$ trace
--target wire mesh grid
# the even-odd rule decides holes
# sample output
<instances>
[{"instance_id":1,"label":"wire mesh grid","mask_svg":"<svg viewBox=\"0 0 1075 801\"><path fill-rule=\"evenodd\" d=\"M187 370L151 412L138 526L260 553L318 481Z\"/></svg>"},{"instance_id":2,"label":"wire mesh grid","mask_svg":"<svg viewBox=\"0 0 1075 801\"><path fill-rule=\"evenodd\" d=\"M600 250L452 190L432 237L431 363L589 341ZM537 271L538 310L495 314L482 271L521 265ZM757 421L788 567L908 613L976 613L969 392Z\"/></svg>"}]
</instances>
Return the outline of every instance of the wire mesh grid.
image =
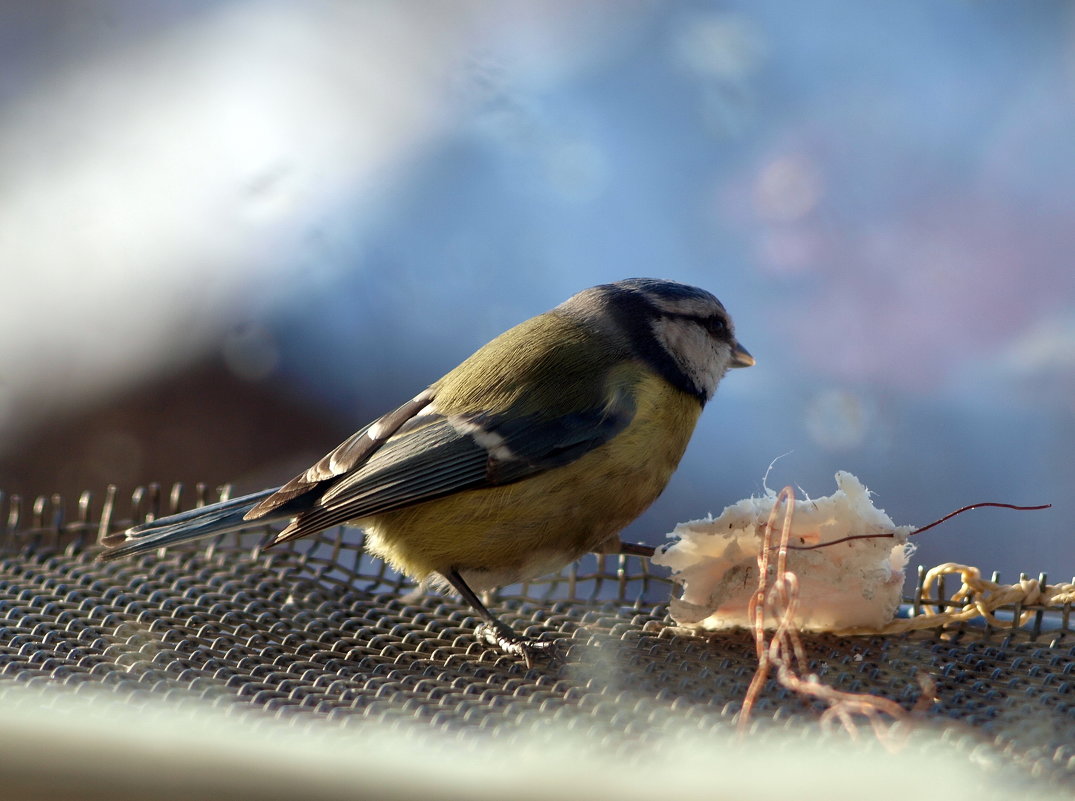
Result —
<instances>
[{"instance_id":1,"label":"wire mesh grid","mask_svg":"<svg viewBox=\"0 0 1075 801\"><path fill-rule=\"evenodd\" d=\"M190 493L150 486L120 504L113 489L98 500L86 492L70 507L59 497L0 498L0 676L4 683L86 685L132 696L146 692L180 700L193 696L235 710L299 721L311 716L345 726L416 721L447 734L479 730L505 736L558 720L603 737L629 735L635 743L666 732L668 721L702 730L731 727L756 666L753 637L742 630L704 636L685 633L672 626L666 607L672 583L636 557L590 556L556 576L508 588L489 600L498 614L517 631L562 641L565 659L527 669L519 660L492 651L474 639L475 613L456 598L427 593L362 552L361 532L342 526L288 548L263 549L270 531L260 526L195 547L107 563L95 561L98 537L139 520L211 500L202 485ZM890 636L841 637L817 634L804 637L817 676L838 689L879 694L912 708L920 692L917 675L925 670L936 682L937 700L924 719L973 746L986 743L1010 760L1066 786L1075 785L1075 652L1069 610L1037 609L1030 625L1016 626L1023 608L1010 608L1011 627L962 624L937 632ZM759 726L814 720L817 709L770 682L754 713ZM947 606L943 586L936 595L907 598L910 608Z\"/></svg>"}]
</instances>

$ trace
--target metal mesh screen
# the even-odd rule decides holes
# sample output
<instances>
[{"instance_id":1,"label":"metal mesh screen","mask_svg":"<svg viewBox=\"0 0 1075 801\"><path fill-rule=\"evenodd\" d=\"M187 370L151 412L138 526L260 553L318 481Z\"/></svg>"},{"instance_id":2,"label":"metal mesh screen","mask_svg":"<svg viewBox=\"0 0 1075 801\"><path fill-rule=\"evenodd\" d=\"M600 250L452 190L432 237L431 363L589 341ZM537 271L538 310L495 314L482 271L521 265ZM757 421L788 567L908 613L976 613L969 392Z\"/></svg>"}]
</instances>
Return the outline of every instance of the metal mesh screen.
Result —
<instances>
[{"instance_id":1,"label":"metal mesh screen","mask_svg":"<svg viewBox=\"0 0 1075 801\"><path fill-rule=\"evenodd\" d=\"M499 734L561 720L605 738L618 731L643 744L672 715L679 725L705 730L730 727L755 669L754 642L746 631L702 637L675 631L665 611L671 583L634 557L589 557L557 577L507 589L491 600L493 609L517 631L564 639L564 663L540 662L529 671L519 660L495 653L473 639L476 614L454 597L427 594L361 553L361 532L340 527L286 549L261 550L268 532L261 527L202 546L112 563L95 562L98 536L151 514L168 513L188 504L178 487L166 497L153 486L118 504L113 493L67 505L60 498L2 499L0 523L0 675L4 683L90 685L124 695L148 691L181 700L193 695L241 715L253 712L300 720L309 715L345 726L417 720L447 736L477 730ZM1069 607L1058 612L1040 609L1029 627L959 626L940 632L884 637L805 636L813 668L823 681L839 689L878 693L912 708L920 691L915 675L924 670L936 679L938 698L926 718L953 738L988 744L1005 758L1065 786L1075 785L1075 652ZM754 713L760 724L813 720L818 710L771 683ZM939 598L914 597L909 605L944 604ZM206 498L200 487L188 505Z\"/></svg>"}]
</instances>

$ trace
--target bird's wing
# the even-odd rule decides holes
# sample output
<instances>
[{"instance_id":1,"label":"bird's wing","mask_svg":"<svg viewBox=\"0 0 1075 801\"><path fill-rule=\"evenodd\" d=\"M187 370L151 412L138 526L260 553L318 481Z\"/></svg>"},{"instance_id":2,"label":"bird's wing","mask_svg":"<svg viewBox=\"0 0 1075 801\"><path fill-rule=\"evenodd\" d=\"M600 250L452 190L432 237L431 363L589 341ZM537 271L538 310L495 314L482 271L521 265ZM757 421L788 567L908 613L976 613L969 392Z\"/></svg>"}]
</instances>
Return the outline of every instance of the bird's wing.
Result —
<instances>
[{"instance_id":1,"label":"bird's wing","mask_svg":"<svg viewBox=\"0 0 1075 801\"><path fill-rule=\"evenodd\" d=\"M619 390L606 406L549 418L481 413L449 415L434 413L415 415L399 426L394 434L349 471L335 477L312 508L298 515L277 537L276 542L294 539L344 522L394 510L458 492L507 484L573 461L611 439L628 425L636 410L628 392Z\"/></svg>"},{"instance_id":2,"label":"bird's wing","mask_svg":"<svg viewBox=\"0 0 1075 801\"><path fill-rule=\"evenodd\" d=\"M403 425L412 419L433 400L433 391L427 389L399 407L377 419L355 433L303 473L296 477L280 488L273 494L251 508L245 515L245 520L254 520L265 516L293 499L306 493L325 482L339 477L359 467L399 431Z\"/></svg>"}]
</instances>

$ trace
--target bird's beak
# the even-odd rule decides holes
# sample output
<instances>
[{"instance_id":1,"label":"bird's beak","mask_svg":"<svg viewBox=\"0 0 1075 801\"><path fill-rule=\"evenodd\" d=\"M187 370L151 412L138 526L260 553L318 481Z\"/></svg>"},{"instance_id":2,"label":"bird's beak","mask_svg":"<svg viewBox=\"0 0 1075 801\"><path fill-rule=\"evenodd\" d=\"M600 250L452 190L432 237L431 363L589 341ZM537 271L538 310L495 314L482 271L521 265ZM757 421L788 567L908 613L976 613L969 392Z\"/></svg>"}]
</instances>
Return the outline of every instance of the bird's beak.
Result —
<instances>
[{"instance_id":1,"label":"bird's beak","mask_svg":"<svg viewBox=\"0 0 1075 801\"><path fill-rule=\"evenodd\" d=\"M730 366L735 368L742 367L748 367L752 366L756 363L754 357L740 344L733 340Z\"/></svg>"}]
</instances>

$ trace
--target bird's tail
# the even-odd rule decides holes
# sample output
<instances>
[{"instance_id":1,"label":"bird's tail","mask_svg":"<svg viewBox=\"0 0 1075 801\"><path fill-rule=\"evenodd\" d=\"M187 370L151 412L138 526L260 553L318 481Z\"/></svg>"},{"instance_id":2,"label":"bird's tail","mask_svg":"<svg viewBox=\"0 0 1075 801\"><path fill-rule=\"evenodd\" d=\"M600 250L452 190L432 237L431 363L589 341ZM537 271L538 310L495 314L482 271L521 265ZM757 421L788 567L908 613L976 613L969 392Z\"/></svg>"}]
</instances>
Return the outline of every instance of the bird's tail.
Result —
<instances>
[{"instance_id":1,"label":"bird's tail","mask_svg":"<svg viewBox=\"0 0 1075 801\"><path fill-rule=\"evenodd\" d=\"M105 562L167 546L225 533L287 517L287 513L258 519L254 522L243 519L246 512L263 499L274 493L277 489L270 489L200 507L134 526L122 532L108 535L101 542L109 548L97 557Z\"/></svg>"}]
</instances>

